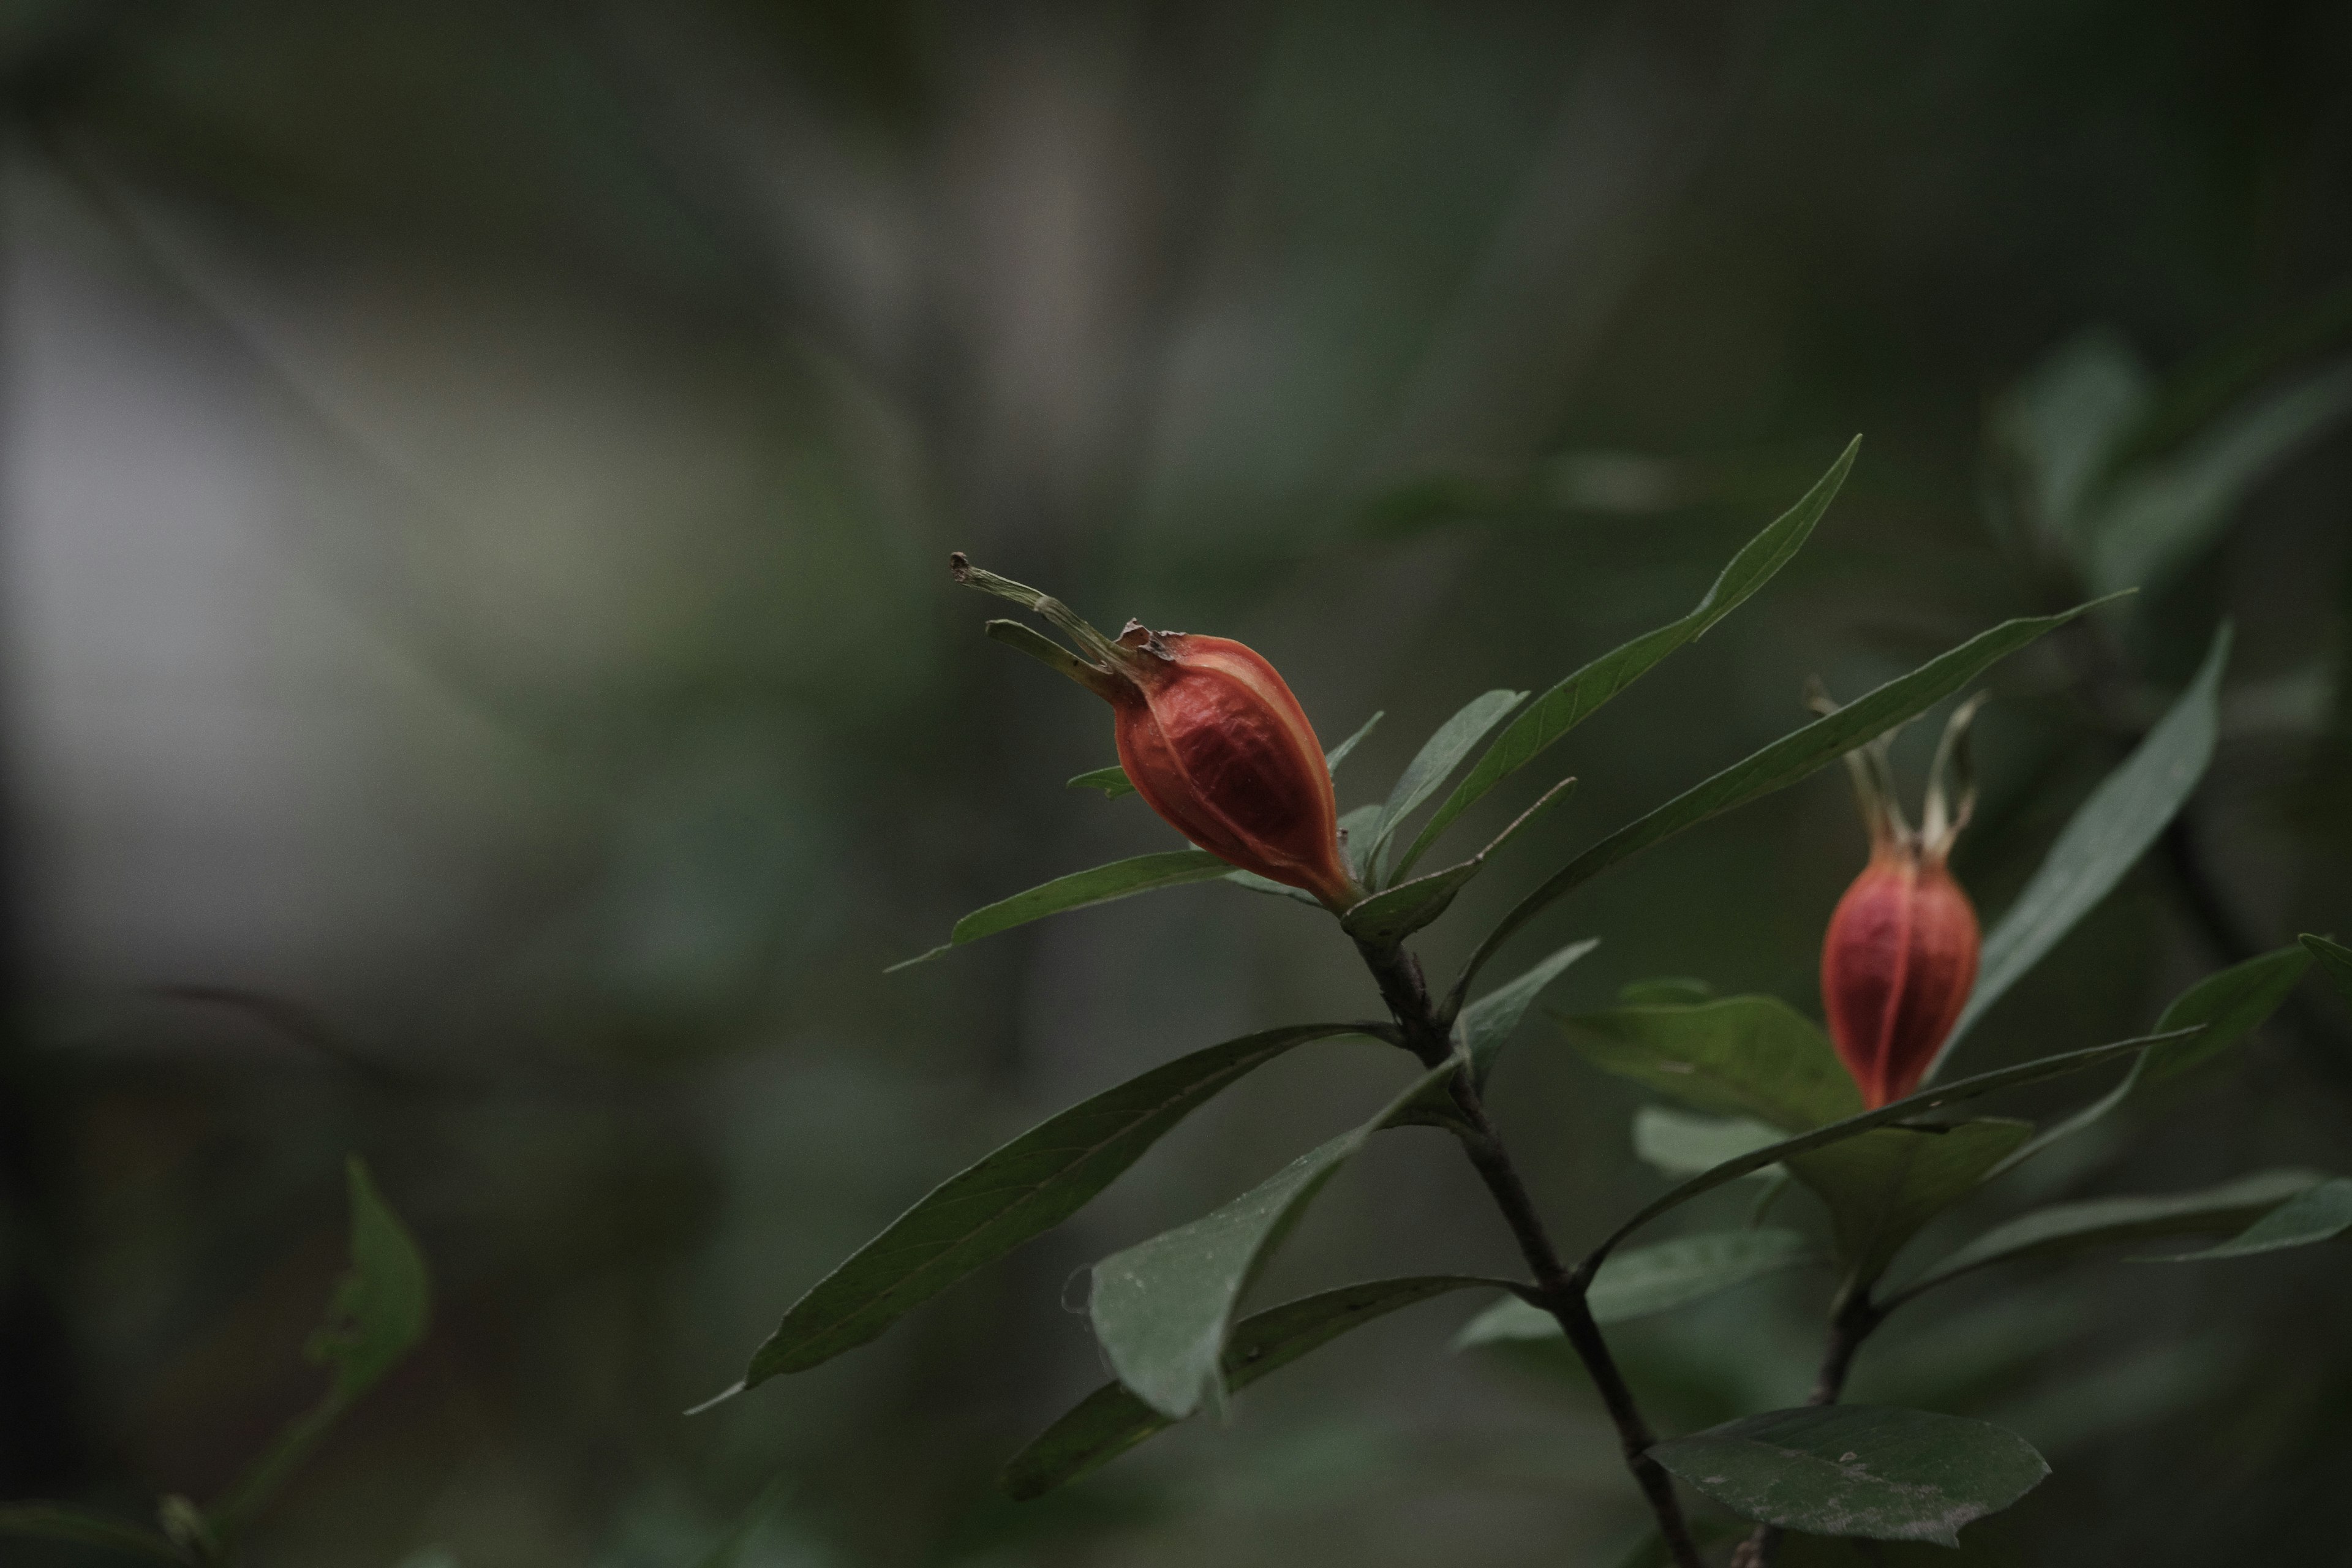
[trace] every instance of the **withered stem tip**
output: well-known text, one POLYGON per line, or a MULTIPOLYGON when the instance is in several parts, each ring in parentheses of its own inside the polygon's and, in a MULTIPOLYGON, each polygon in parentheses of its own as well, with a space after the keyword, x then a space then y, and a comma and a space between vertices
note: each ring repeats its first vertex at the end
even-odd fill
POLYGON ((967 582, 971 567, 967 556, 960 551, 950 552, 950 563, 951 578, 960 584, 967 582))

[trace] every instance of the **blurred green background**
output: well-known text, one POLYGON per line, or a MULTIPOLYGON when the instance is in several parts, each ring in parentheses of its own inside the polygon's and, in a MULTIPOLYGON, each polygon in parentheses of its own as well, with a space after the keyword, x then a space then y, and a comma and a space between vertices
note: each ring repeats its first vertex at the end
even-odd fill
MULTIPOLYGON (((1328 742, 1389 714, 1342 776, 1342 806, 1377 798, 1427 731, 1477 690, 1537 688, 1695 602, 1727 555, 1864 431, 1862 464, 1808 551, 1759 598, 1548 757, 1582 789, 1422 943, 1439 972, 1550 862, 1801 721, 1806 675, 1849 697, 2000 617, 2069 604, 2123 572, 2139 598, 2000 668, 1980 732, 1989 797, 1957 864, 1989 915, 2233 616, 2222 747, 2179 830, 1967 1046, 1975 1067, 2135 1033, 2189 979, 2304 930, 2352 929, 2352 445, 2340 433, 2352 296, 2352 9, 2330 4, 984 5, 16 1, 5 14, 5 557, 9 1035, 0 1108, 0 1495, 69 1496, 143 1517, 163 1490, 211 1496, 320 1383, 296 1354, 342 1262, 342 1157, 362 1151, 437 1270, 433 1336, 340 1430, 252 1542, 258 1565, 685 1568, 779 1475, 784 1499, 742 1559, 758 1566, 1612 1563, 1641 1520, 1589 1387, 1547 1358, 1447 1354, 1461 1301, 1400 1313, 1045 1503, 993 1500, 993 1467, 1103 1374, 1076 1298, 1084 1264, 1222 1201, 1383 1100, 1407 1064, 1362 1042, 1309 1047, 1212 1105, 1074 1222, 848 1356, 697 1417, 795 1295, 931 1184, 1034 1120, 1171 1056, 1256 1026, 1377 1006, 1328 921, 1214 883, 1054 920, 886 980, 965 910, 1056 873, 1176 842, 1143 808, 1062 788, 1113 756, 1099 706, 979 635, 990 605, 948 584, 948 550, 1056 592, 1092 617, 1239 636, 1280 665, 1328 742)), ((2346 1562, 2339 1499, 2352 1448, 2352 1276, 2326 1247, 2220 1269, 2012 1271, 1894 1322, 1865 1352, 1853 1393, 2000 1419, 2043 1447, 2058 1473, 1965 1554, 1994 1563, 2346 1562)), ((1834 770, 1610 875, 1549 913, 1522 945, 1602 937, 1550 999, 1580 1009, 1662 973, 1815 1006, 1817 935, 1864 843, 1834 770)), ((2009 1195, 2186 1187, 2264 1163, 2352 1168, 2352 1026, 2313 984, 2241 1059, 2009 1195)), ((1389 1272, 1509 1266, 1509 1246, 1458 1156, 1422 1133, 1383 1140, 1328 1192, 1261 1297, 1389 1272)), ((1794 1399, 1807 1386, 1825 1279, 1799 1275, 1621 1332, 1637 1384, 1670 1428, 1794 1399)), ((1659 1187, 1626 1143, 1634 1095, 1531 1026, 1496 1080, 1498 1115, 1571 1247, 1659 1187)), ((1523 805, 1533 778, 1463 825, 1466 841, 1523 805)), ((83 1560, 11 1542, 9 1563, 83 1560)))

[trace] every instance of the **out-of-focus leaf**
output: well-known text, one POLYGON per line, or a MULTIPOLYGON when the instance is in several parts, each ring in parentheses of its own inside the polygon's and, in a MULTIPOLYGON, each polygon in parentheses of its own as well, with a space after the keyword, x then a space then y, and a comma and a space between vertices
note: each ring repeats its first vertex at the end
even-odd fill
MULTIPOLYGON (((1355 1328, 1406 1306, 1465 1288, 1508 1289, 1505 1281, 1468 1277, 1438 1276, 1371 1281, 1318 1293, 1252 1315, 1234 1325, 1224 1352, 1223 1371, 1227 1390, 1235 1392, 1298 1359, 1355 1328)), ((1016 1500, 1031 1500, 1106 1464, 1176 1423, 1114 1381, 1097 1389, 1011 1459, 998 1479, 1002 1489, 1016 1500)))
POLYGON ((2060 1054, 1925 1089, 1905 1099, 1727 1161, 1683 1183, 1639 1210, 1596 1247, 1590 1258, 1604 1258, 1638 1228, 1691 1199, 1770 1164, 1832 1145, 1928 1110, 1971 1100, 1998 1090, 2090 1068, 2183 1037, 2183 1033, 2147 1036, 2060 1054))
POLYGON ((2326 937, 2305 932, 2299 939, 2300 944, 2320 962, 2322 968, 2347 1000, 2352 1000, 2352 950, 2326 937))
MULTIPOLYGON (((1527 692, 1500 689, 1482 693, 1439 727, 1400 775, 1368 837, 1361 864, 1377 873, 1382 868, 1388 844, 1403 820, 1440 788, 1471 750, 1502 719, 1527 700, 1527 692)), ((1399 866, 1400 876, 1410 867, 1399 866)))
POLYGON ((771 1481, 747 1509, 739 1522, 694 1564, 694 1568, 737 1568, 748 1546, 771 1520, 791 1487, 787 1478, 780 1476, 771 1481))
POLYGON ((1669 1176, 1689 1176, 1782 1141, 1783 1130, 1748 1118, 1696 1116, 1655 1106, 1643 1106, 1634 1113, 1632 1139, 1636 1156, 1669 1176))
POLYGON ((1598 947, 1600 939, 1588 939, 1567 945, 1518 976, 1463 1008, 1456 1028, 1469 1055, 1475 1084, 1482 1089, 1500 1053, 1538 995, 1569 966, 1598 947))
POLYGON ((1990 1119, 1966 1121, 1937 1130, 1886 1126, 1832 1146, 1790 1157, 1784 1163, 1794 1176, 1819 1195, 1829 1209, 1841 1262, 1860 1282, 1875 1281, 1903 1246, 1928 1221, 1975 1190, 1989 1172, 2032 1133, 2030 1122, 1990 1119))
POLYGON ((2272 1210, 2229 1241, 2201 1250, 2144 1261, 2179 1262, 2219 1260, 2252 1256, 2329 1240, 2352 1227, 2352 1180, 2339 1177, 2321 1182, 2272 1210))
POLYGON ((1503 830, 1486 847, 1466 862, 1395 885, 1350 907, 1342 916, 1342 927, 1357 941, 1378 946, 1390 946, 1442 915, 1463 887, 1466 886, 1528 824, 1571 793, 1576 781, 1570 777, 1555 785, 1503 830))
POLYGON ((2130 756, 2105 778, 2071 818, 2029 883, 1985 939, 1979 977, 1963 1011, 1926 1075, 1929 1081, 1977 1021, 2110 891, 2162 831, 2193 792, 2210 761, 2217 732, 2219 684, 2231 647, 2231 630, 2226 624, 2217 631, 2206 658, 2188 688, 2130 756))
POLYGON ((781 1373, 804 1370, 875 1338, 904 1313, 981 1267, 1068 1217, 1128 1168, 1166 1131, 1231 1083, 1300 1044, 1358 1031, 1349 1024, 1320 1024, 1255 1033, 1187 1055, 1101 1093, 1043 1122, 942 1184, 801 1298, 754 1356, 737 1392, 781 1373))
POLYGON ((0 1503, 0 1534, 100 1547, 184 1565, 191 1561, 159 1534, 94 1511, 66 1504, 33 1502, 0 1503))
POLYGON ((2197 1192, 2157 1196, 2115 1196, 2057 1204, 2032 1210, 1996 1226, 1941 1259, 1887 1300, 1889 1307, 1942 1282, 1981 1268, 2027 1258, 2067 1254, 2133 1239, 2226 1230, 2244 1226, 2323 1180, 2315 1172, 2282 1170, 2261 1173, 2197 1192))
POLYGON ((2175 1047, 2148 1052, 2137 1060, 2122 1082, 2104 1097, 2030 1140, 1991 1173, 1996 1176, 2036 1155, 2057 1142, 2084 1131, 2123 1104, 2146 1082, 2160 1081, 2205 1063, 2240 1041, 2270 1016, 2299 980, 2309 960, 2302 948, 2287 948, 2254 957, 2206 977, 2173 1001, 2156 1024, 2159 1031, 2204 1025, 2203 1031, 2175 1047))
POLYGON ((1450 1060, 1419 1078, 1372 1119, 1307 1153, 1262 1184, 1210 1215, 1119 1252, 1094 1266, 1089 1317, 1118 1380, 1152 1408, 1173 1418, 1187 1416, 1206 1398, 1221 1397, 1223 1358, 1234 1307, 1255 1274, 1331 1175, 1419 1096, 1454 1072, 1457 1065, 1450 1060))
POLYGON ((2086 604, 2058 615, 2006 621, 1735 763, 1593 845, 1517 904, 1474 952, 1454 989, 1459 993, 1502 943, 1559 898, 1601 872, 1696 825, 1797 782, 1873 738, 1916 716, 1971 681, 1999 661, 2095 606, 2086 604))
MULTIPOLYGON (((1678 1309, 1763 1277, 1822 1259, 1811 1244, 1800 1233, 1772 1229, 1743 1229, 1691 1236, 1626 1251, 1605 1261, 1588 1289, 1587 1304, 1598 1323, 1613 1324, 1678 1309)), ((1559 1338, 1559 1323, 1549 1314, 1514 1296, 1470 1321, 1453 1342, 1456 1351, 1502 1340, 1559 1338)))
POLYGON ((1666 976, 1632 982, 1621 987, 1617 998, 1621 1005, 1634 1006, 1692 1005, 1714 1000, 1715 988, 1704 979, 1684 976, 1666 976))
POLYGON ((1774 996, 1748 995, 1683 1006, 1633 1007, 1561 1019, 1572 1043, 1588 1060, 1612 1073, 1633 1079, 1703 1112, 1755 1118, 1789 1131, 1801 1131, 1850 1117, 1864 1109, 1861 1097, 1829 1041, 1815 1026, 1774 996))
POLYGON ((382 1199, 363 1162, 354 1154, 346 1163, 351 1233, 351 1266, 339 1283, 323 1322, 303 1349, 305 1359, 333 1371, 329 1390, 320 1404, 289 1424, 211 1510, 195 1520, 226 1542, 239 1536, 348 1407, 384 1377, 423 1339, 430 1321, 430 1280, 424 1257, 406 1227, 382 1199))
POLYGON ((2097 591, 2163 584, 2218 539, 2246 495, 2284 459, 2352 412, 2352 364, 2337 364, 2261 397, 2168 458, 2139 466, 2124 476, 2095 520, 2089 542, 2089 581, 2097 591))
MULTIPOLYGON (((1066 784, 1067 788, 1099 790, 1108 800, 1135 793, 1133 784, 1119 763, 1074 775, 1066 784)), ((1385 713, 1377 710, 1363 725, 1326 754, 1327 771, 1334 774, 1344 759, 1379 723, 1385 713)))
POLYGON ((1749 1416, 1654 1446, 1651 1454, 1671 1472, 1741 1517, 1812 1534, 1958 1545, 1957 1531, 1972 1521, 2011 1506, 2048 1475, 2050 1468, 2022 1437, 1990 1424, 1922 1411, 1857 1405, 1828 1405, 1778 1411, 1749 1416))
POLYGON ((1535 758, 1672 652, 1694 640, 1759 590, 1803 544, 1849 474, 1861 443, 1858 436, 1820 480, 1791 509, 1763 530, 1731 559, 1696 607, 1682 618, 1626 643, 1586 665, 1544 693, 1502 732, 1430 819, 1400 861, 1400 876, 1411 868, 1461 813, 1535 758))
POLYGON ((1144 855, 1065 876, 968 914, 957 921, 947 942, 891 966, 884 973, 894 973, 935 959, 958 947, 1045 917, 1158 889, 1222 878, 1234 869, 1229 863, 1204 850, 1190 849, 1144 855))
POLYGON ((2122 443, 2150 405, 2154 379, 2127 342, 2109 329, 2093 329, 2062 345, 1998 401, 1993 410, 1990 436, 2023 479, 2029 502, 2042 535, 2079 563, 2085 546, 2083 531, 2087 505, 2122 443))

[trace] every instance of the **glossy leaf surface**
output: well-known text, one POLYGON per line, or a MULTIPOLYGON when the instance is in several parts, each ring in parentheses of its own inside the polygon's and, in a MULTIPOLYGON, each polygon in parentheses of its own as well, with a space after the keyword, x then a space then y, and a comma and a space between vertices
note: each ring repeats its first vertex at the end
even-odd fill
POLYGON ((1456 987, 1461 989, 1503 942, 1554 901, 1582 883, 1687 828, 1798 782, 1864 742, 1907 721, 1978 678, 1991 666, 2093 607, 2087 604, 2058 615, 2006 621, 1723 770, 1589 847, 1516 906, 1475 952, 1456 987))
POLYGON ((1651 1452, 1670 1472, 1744 1518, 1811 1534, 1958 1545, 1958 1531, 1969 1522, 2012 1505, 2049 1474, 2049 1467, 2022 1437, 1990 1424, 1927 1412, 1862 1405, 1832 1405, 1777 1411, 1743 1418, 1657 1445, 1651 1452))
POLYGON ((1324 1024, 1261 1032, 1194 1052, 1079 1103, 995 1151, 935 1189, 798 1300, 752 1359, 741 1387, 813 1366, 876 1337, 911 1308, 1075 1213, 1187 1115, 1240 1078, 1300 1044, 1354 1032, 1351 1025, 1324 1024))
POLYGON ((2047 1079, 2124 1058, 2184 1036, 2178 1034, 2142 1037, 2045 1058, 1923 1089, 1910 1097, 1729 1160, 1685 1182, 1643 1207, 1594 1249, 1593 1258, 1604 1258, 1640 1226, 1689 1200, 1772 1163, 1833 1144, 1926 1111, 1971 1100, 2007 1088, 2047 1079))
POLYGON ((1665 1174, 1678 1177, 1690 1176, 1782 1141, 1785 1131, 1763 1122, 1741 1117, 1698 1116, 1655 1106, 1643 1106, 1635 1112, 1631 1137, 1636 1156, 1665 1174))
POLYGON ((1450 1061, 1416 1079, 1374 1118, 1299 1157, 1266 1181, 1207 1215, 1106 1258, 1095 1266, 1088 1316, 1118 1381, 1153 1409, 1176 1419, 1190 1415, 1203 1400, 1222 1394, 1223 1358, 1235 1305, 1261 1267, 1328 1179, 1423 1092, 1456 1070, 1450 1061))
POLYGON ((2030 1122, 1980 1119, 1934 1131, 1886 1126, 1831 1146, 1790 1157, 1785 1163, 1793 1176, 1820 1196, 1830 1212, 1840 1260, 1853 1277, 1866 1282, 1876 1279, 1899 1250, 1926 1223, 1974 1191, 1989 1173, 2032 1133, 2030 1122))
POLYGON ((2235 1237, 2208 1248, 2148 1261, 2180 1262, 2221 1260, 2258 1255, 2333 1239, 2352 1226, 2352 1180, 2339 1177, 2321 1182, 2264 1215, 2235 1237))
POLYGON ((1801 549, 1849 474, 1861 444, 1858 436, 1816 484, 1791 509, 1763 530, 1734 556, 1689 615, 1622 645, 1586 665, 1541 695, 1507 727, 1430 819, 1403 857, 1400 867, 1409 870, 1462 812, 1538 755, 1664 658, 1697 637, 1759 590, 1801 549))
POLYGON ((2028 1212, 1989 1230, 1933 1265, 1897 1294, 1896 1300, 1976 1269, 2027 1258, 2069 1254, 2135 1239, 2236 1229, 2258 1219, 2322 1180, 2315 1173, 2288 1170, 2262 1173, 2195 1192, 2171 1194, 2104 1197, 2052 1205, 2028 1212))
POLYGON ((2218 729, 2218 692, 2231 642, 2227 626, 2218 631, 2202 665, 2188 688, 2129 756, 2098 785, 2069 821, 2022 892, 1985 936, 1978 980, 1959 1017, 1926 1076, 1929 1081, 1976 1023, 2112 889, 2168 824, 2196 787, 2210 762, 2218 729))
MULTIPOLYGON (((1234 1325, 1223 1360, 1227 1390, 1236 1392, 1360 1325, 1404 1307, 1462 1289, 1504 1287, 1502 1281, 1468 1277, 1439 1276, 1379 1280, 1325 1291, 1255 1314, 1234 1325)), ((1097 1389, 1012 1458, 1000 1477, 1000 1488, 1016 1500, 1031 1500, 1102 1466, 1177 1422, 1141 1401, 1118 1382, 1097 1389)))
POLYGON ((1787 1131, 1801 1131, 1850 1117, 1864 1109, 1859 1093, 1830 1042, 1817 1026, 1775 997, 1752 994, 1687 1005, 1630 1007, 1561 1020, 1579 1053, 1604 1070, 1634 1079, 1699 1111, 1761 1120, 1787 1131))

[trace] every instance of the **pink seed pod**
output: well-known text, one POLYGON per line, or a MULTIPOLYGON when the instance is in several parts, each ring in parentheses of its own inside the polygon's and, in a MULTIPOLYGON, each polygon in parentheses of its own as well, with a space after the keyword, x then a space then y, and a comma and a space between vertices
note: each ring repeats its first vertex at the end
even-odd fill
POLYGON ((1980 695, 1959 707, 1948 723, 1933 766, 1922 827, 1911 830, 1895 800, 1886 735, 1847 755, 1872 844, 1870 861, 1840 900, 1829 921, 1822 952, 1821 986, 1832 1040, 1868 1108, 1875 1109, 1913 1093, 1955 1025, 1976 979, 1981 946, 1980 926, 1971 902, 1948 869, 1948 852, 1973 807, 1974 790, 1968 779, 1967 731, 1983 700, 1980 695), (1948 807, 1944 779, 1948 766, 1963 780, 1956 810, 1948 807))
POLYGON ((950 557, 956 581, 1027 605, 1066 632, 1090 658, 1078 658, 1014 622, 991 622, 990 634, 1024 647, 1106 699, 1114 710, 1114 737, 1123 770, 1146 803, 1195 845, 1244 869, 1310 892, 1330 909, 1344 909, 1363 896, 1339 840, 1335 795, 1320 743, 1299 702, 1271 663, 1242 643, 1221 637, 1150 630, 1132 621, 1116 639, 1108 638, 1054 598, 973 566, 960 553, 950 557))

